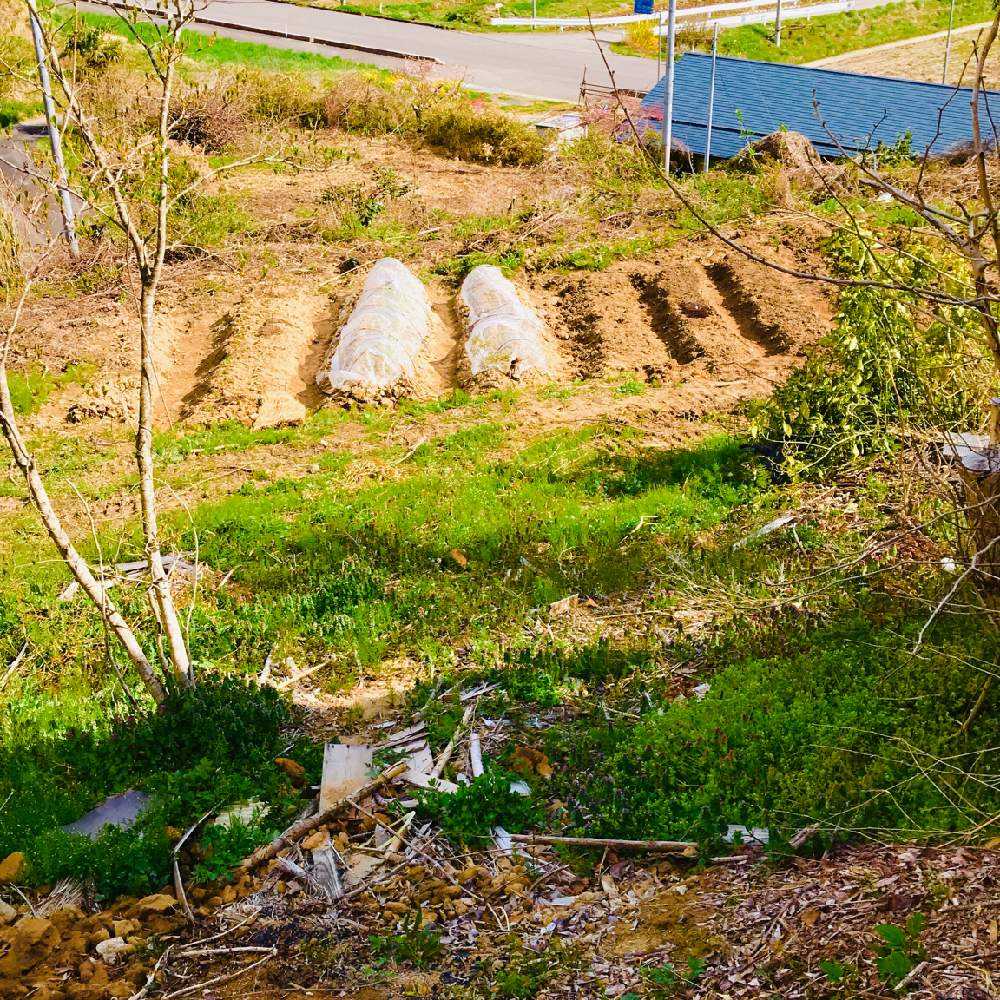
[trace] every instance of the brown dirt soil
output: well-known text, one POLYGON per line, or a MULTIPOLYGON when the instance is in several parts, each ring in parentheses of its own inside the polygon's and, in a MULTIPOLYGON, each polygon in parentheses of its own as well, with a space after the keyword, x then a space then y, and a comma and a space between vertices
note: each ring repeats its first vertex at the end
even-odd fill
MULTIPOLYGON (((830 305, 821 291, 732 253, 720 259, 686 250, 649 261, 617 263, 604 272, 548 276, 539 281, 539 293, 544 299, 546 317, 559 339, 569 370, 580 379, 618 372, 642 373, 648 381, 679 377, 690 380, 727 370, 739 370, 756 381, 771 382, 789 369, 804 347, 816 340, 829 327, 830 305)), ((787 264, 786 256, 770 248, 767 253, 787 264)))
MULTIPOLYGON (((940 83, 943 66, 944 40, 940 37, 927 40, 919 38, 891 49, 877 48, 856 51, 841 57, 836 57, 817 63, 835 70, 940 83)), ((970 86, 975 66, 970 64, 978 31, 958 33, 953 37, 948 69, 948 84, 957 85, 960 81, 965 86, 970 86)), ((996 89, 1000 76, 1000 54, 993 48, 988 59, 986 70, 986 87, 996 89)))
MULTIPOLYGON (((344 152, 326 167, 291 173, 251 170, 217 181, 214 191, 238 194, 260 229, 243 259, 224 252, 172 263, 161 295, 156 421, 160 427, 235 419, 257 428, 296 422, 329 401, 315 385, 371 263, 380 256, 396 255, 424 277, 440 323, 426 347, 416 379, 399 393, 427 400, 469 383, 464 356, 464 324, 457 308, 457 281, 429 274, 443 256, 499 246, 504 229, 463 240, 454 234, 454 219, 490 219, 529 209, 532 229, 562 225, 560 213, 576 195, 573 170, 513 169, 463 163, 380 138, 361 141, 331 133, 344 152), (368 237, 351 241, 326 236, 339 222, 331 191, 369 190, 378 168, 394 170, 403 191, 385 211, 415 237, 398 246, 368 237)), ((602 272, 524 272, 515 276, 520 292, 546 322, 555 381, 637 378, 649 385, 658 406, 661 387, 669 386, 666 411, 686 415, 728 408, 739 399, 763 393, 797 361, 801 350, 827 327, 830 311, 824 292, 731 255, 720 256, 716 241, 694 240, 648 259, 618 262, 602 272)), ((136 306, 107 261, 106 287, 80 296, 71 291, 84 276, 78 267, 63 261, 47 276, 50 292, 29 302, 11 360, 14 367, 40 364, 58 372, 72 362, 87 361, 96 369, 88 384, 55 391, 34 422, 52 428, 69 421, 118 423, 134 418, 136 306)), ((786 262, 811 251, 816 239, 805 227, 761 222, 787 244, 775 250, 757 230, 746 236, 751 245, 786 262)), ((608 408, 605 399, 588 412, 585 393, 571 401, 577 419, 592 419, 608 408)), ((635 404, 620 395, 611 405, 619 410, 635 404)), ((563 420, 553 403, 548 416, 563 420)))
POLYGON ((329 297, 302 285, 280 285, 253 289, 231 310, 223 314, 207 328, 212 337, 207 341, 204 319, 191 324, 192 340, 174 343, 174 356, 184 360, 165 380, 180 418, 190 423, 208 424, 231 418, 259 428, 299 423, 321 401, 314 381, 321 359, 332 336, 329 297), (192 373, 192 360, 200 358, 192 373))

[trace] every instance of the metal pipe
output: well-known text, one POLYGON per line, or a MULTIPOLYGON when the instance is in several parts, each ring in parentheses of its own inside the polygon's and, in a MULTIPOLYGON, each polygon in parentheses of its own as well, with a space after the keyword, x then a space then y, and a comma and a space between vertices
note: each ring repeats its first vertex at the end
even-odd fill
POLYGON ((707 173, 709 168, 713 121, 716 78, 716 72, 719 26, 715 23, 713 35, 711 69, 708 102, 706 140, 703 168, 703 172, 707 173))
POLYGON ((942 84, 946 84, 948 72, 955 8, 955 0, 951 0, 948 30, 946 40, 942 77, 942 84))
POLYGON ((782 0, 777 0, 776 6, 775 25, 775 45, 780 48, 781 42, 781 27, 782 5, 782 0))
POLYGON ((672 141, 672 120, 674 89, 674 71, 676 20, 676 0, 669 0, 668 11, 668 43, 667 52, 666 83, 664 95, 664 117, 663 130, 664 152, 664 172, 669 176, 672 141))
POLYGON ((44 110, 53 158, 56 167, 57 185, 60 195, 61 212, 64 225, 64 233, 73 257, 79 257, 79 245, 75 228, 75 221, 72 200, 68 187, 68 179, 62 151, 61 138, 58 128, 48 69, 43 35, 34 0, 29 0, 28 9, 43 99, 44 110))

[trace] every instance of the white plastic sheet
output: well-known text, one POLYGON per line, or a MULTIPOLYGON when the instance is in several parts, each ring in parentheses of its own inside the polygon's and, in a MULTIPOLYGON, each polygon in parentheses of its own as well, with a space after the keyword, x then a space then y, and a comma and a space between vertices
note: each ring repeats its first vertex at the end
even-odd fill
POLYGON ((346 324, 341 328, 337 348, 331 360, 328 376, 331 389, 386 390, 402 379, 414 377, 417 357, 431 329, 433 311, 424 286, 403 263, 391 257, 376 261, 369 273, 358 301, 346 324))
POLYGON ((482 265, 470 271, 461 288, 461 298, 469 316, 469 331, 466 350, 473 376, 490 371, 520 377, 533 373, 548 373, 549 367, 541 341, 545 326, 537 315, 521 301, 516 288, 495 265, 482 265))

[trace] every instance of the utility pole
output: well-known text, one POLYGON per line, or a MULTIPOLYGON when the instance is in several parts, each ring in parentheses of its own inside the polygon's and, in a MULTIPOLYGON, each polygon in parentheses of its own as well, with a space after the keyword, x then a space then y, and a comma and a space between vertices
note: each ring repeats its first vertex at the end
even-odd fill
POLYGON ((948 30, 947 34, 942 75, 942 84, 946 84, 947 80, 950 54, 951 42, 955 9, 955 0, 951 0, 948 30))
POLYGON ((676 26, 676 0, 669 0, 668 11, 668 37, 666 75, 663 116, 664 168, 665 173, 669 176, 672 142, 672 120, 674 89, 675 30, 676 26))
POLYGON ((774 39, 776 47, 780 48, 781 42, 781 26, 782 0, 777 0, 776 6, 775 27, 775 34, 774 39))
POLYGON ((713 35, 710 81, 707 114, 706 145, 702 172, 707 173, 709 168, 713 121, 715 88, 716 84, 716 69, 719 27, 717 21, 714 26, 713 35))
POLYGON ((61 136, 59 132, 47 63, 43 33, 34 0, 28 0, 29 15, 43 99, 44 110, 56 173, 65 235, 73 258, 79 256, 79 245, 76 233, 73 203, 68 187, 68 179, 62 151, 61 136))

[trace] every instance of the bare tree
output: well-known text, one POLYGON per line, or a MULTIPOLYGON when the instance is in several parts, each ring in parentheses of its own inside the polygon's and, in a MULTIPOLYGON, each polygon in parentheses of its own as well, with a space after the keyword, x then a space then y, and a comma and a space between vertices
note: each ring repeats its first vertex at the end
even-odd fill
MULTIPOLYGON (((157 307, 169 242, 170 207, 183 192, 171 192, 171 106, 182 45, 182 31, 195 14, 195 0, 161 0, 149 11, 133 8, 119 14, 132 37, 144 51, 156 94, 155 132, 129 150, 118 150, 102 139, 102 123, 88 111, 73 72, 60 59, 54 40, 53 24, 40 16, 35 0, 23 0, 30 16, 42 26, 42 51, 63 119, 63 130, 71 132, 84 153, 78 172, 95 196, 89 207, 122 232, 138 287, 139 392, 134 454, 139 477, 141 522, 150 583, 148 593, 160 637, 167 641, 159 655, 175 684, 188 687, 194 683, 190 657, 161 551, 153 455, 153 418, 156 377, 154 358, 157 307), (135 183, 151 176, 151 185, 135 183)), ((108 595, 107 588, 71 541, 49 497, 35 459, 19 427, 7 380, 7 357, 31 281, 27 281, 0 343, 0 426, 27 485, 30 498, 66 564, 111 631, 118 638, 151 695, 160 703, 165 697, 165 687, 132 626, 127 623, 108 595)))

